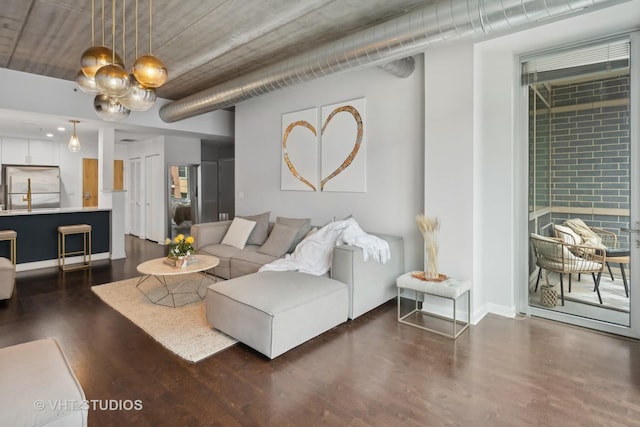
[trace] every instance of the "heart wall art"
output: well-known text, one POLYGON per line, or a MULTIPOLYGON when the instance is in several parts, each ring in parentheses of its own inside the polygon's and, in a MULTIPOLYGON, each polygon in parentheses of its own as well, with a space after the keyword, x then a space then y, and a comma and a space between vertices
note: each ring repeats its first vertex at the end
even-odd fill
POLYGON ((322 123, 321 136, 321 180, 320 187, 321 191, 350 192, 366 192, 366 186, 365 118, 365 98, 321 107, 321 119, 322 123))
POLYGON ((318 150, 317 137, 317 107, 282 115, 282 154, 281 177, 281 190, 316 191, 317 187, 317 154, 318 150))
POLYGON ((365 98, 353 100, 321 107, 321 128, 317 123, 317 109, 313 108, 292 113, 282 114, 282 151, 281 190, 288 190, 338 192, 366 192, 365 117, 365 98), (320 178, 317 172, 317 159, 320 148, 320 178))

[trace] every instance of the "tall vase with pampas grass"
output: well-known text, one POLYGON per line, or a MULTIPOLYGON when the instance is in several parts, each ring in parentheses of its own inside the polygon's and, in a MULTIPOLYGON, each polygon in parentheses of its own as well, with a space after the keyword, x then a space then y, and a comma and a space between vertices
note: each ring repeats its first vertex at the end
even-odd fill
POLYGON ((425 258, 424 269, 425 267, 425 280, 439 280, 438 263, 438 251, 439 245, 438 238, 438 234, 440 227, 439 219, 435 217, 428 217, 423 214, 418 214, 416 218, 417 223, 424 240, 425 248, 424 254, 425 258))

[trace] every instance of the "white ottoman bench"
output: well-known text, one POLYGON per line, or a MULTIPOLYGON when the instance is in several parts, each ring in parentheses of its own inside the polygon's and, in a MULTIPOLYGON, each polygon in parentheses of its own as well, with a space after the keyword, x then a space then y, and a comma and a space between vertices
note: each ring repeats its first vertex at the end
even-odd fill
POLYGON ((267 271, 247 275, 213 284, 208 287, 206 298, 206 313, 209 324, 272 359, 294 347, 346 321, 349 313, 349 301, 347 284, 322 276, 316 276, 292 271, 280 272, 267 271))
POLYGON ((60 347, 54 339, 48 338, 16 345, 0 349, 0 416, 2 425, 13 426, 87 426, 88 405, 84 404, 85 395, 60 347))
POLYGON ((455 339, 470 326, 470 298, 471 282, 467 281, 450 278, 441 282, 427 281, 414 277, 412 273, 407 273, 397 278, 396 283, 398 291, 398 296, 397 300, 398 308, 398 321, 402 323, 455 339), (427 327, 419 323, 408 320, 417 313, 441 318, 450 320, 445 317, 423 311, 418 305, 418 298, 419 294, 423 294, 423 306, 427 295, 432 295, 451 300, 453 304, 452 315, 452 332, 451 334, 432 328, 427 327), (400 299, 402 290, 411 290, 416 292, 415 303, 415 308, 408 313, 403 315, 401 312, 401 301, 400 299), (457 301, 462 295, 466 295, 467 321, 463 322, 458 321, 457 316, 457 301), (457 328, 458 324, 462 324, 462 328, 457 328))

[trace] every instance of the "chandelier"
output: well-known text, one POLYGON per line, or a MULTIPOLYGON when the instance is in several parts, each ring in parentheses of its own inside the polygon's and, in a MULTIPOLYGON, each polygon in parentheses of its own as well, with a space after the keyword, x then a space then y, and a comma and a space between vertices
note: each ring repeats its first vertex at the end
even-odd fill
MULTIPOLYGON (((118 121, 127 118, 131 111, 145 111, 152 107, 156 100, 156 89, 165 83, 168 75, 167 70, 163 62, 152 54, 152 0, 149 0, 149 53, 138 57, 138 0, 135 3, 135 60, 131 72, 126 71, 124 62, 115 50, 116 27, 115 23, 116 15, 116 0, 112 0, 112 48, 110 49, 104 45, 104 0, 102 0, 102 44, 96 47, 95 40, 94 15, 95 13, 94 0, 92 1, 91 47, 84 51, 81 58, 81 69, 77 75, 76 80, 79 87, 83 92, 94 95, 94 110, 101 119, 107 121, 118 121)), ((122 53, 125 58, 125 0, 122 0, 122 53)))

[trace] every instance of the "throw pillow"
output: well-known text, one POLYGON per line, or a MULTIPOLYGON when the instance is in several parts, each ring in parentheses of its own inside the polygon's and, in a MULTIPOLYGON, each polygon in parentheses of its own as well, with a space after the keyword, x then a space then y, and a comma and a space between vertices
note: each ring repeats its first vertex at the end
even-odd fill
POLYGON ((248 216, 242 215, 238 217, 252 221, 257 222, 249 237, 246 244, 260 245, 264 244, 267 239, 269 230, 269 220, 270 212, 263 212, 265 213, 254 215, 248 216))
POLYGON ((230 225, 228 230, 221 243, 235 247, 239 249, 243 249, 252 231, 257 222, 244 219, 239 217, 235 217, 230 225))
POLYGON ((296 237, 299 229, 276 223, 273 228, 273 229, 264 245, 257 249, 258 252, 276 257, 280 257, 289 251, 292 243, 296 237))
POLYGON ((277 217, 276 223, 288 226, 294 228, 298 229, 298 232, 288 251, 286 252, 292 252, 298 244, 304 237, 308 233, 311 228, 311 218, 293 218, 277 217))

